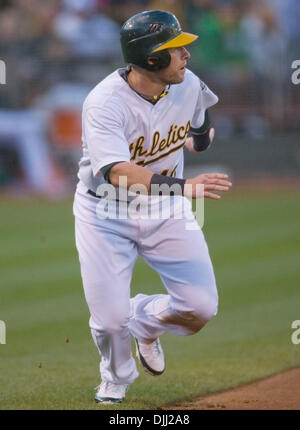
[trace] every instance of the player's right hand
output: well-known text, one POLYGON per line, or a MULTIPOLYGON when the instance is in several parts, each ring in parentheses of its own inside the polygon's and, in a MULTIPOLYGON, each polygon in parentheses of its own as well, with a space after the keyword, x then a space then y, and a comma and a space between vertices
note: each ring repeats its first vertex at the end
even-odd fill
POLYGON ((206 174, 201 174, 193 178, 187 179, 184 186, 184 196, 191 198, 195 198, 204 197, 213 199, 218 200, 221 196, 212 191, 227 191, 231 188, 232 184, 228 179, 228 175, 219 173, 208 173, 206 174), (202 184, 204 186, 198 186, 202 184))

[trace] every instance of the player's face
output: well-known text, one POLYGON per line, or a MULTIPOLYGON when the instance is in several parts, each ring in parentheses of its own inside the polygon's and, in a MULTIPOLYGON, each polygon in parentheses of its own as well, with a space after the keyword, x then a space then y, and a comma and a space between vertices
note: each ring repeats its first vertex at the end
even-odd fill
POLYGON ((181 83, 184 79, 185 71, 185 67, 187 62, 190 58, 190 54, 185 47, 181 47, 177 48, 172 48, 168 50, 171 56, 171 60, 169 66, 161 71, 161 79, 165 81, 165 84, 176 84, 181 83))

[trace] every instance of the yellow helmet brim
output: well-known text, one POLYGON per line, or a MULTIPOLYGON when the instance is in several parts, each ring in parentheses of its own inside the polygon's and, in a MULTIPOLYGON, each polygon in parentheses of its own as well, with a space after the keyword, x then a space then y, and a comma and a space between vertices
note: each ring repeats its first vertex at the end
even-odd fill
POLYGON ((174 38, 164 43, 157 48, 152 51, 152 53, 167 49, 172 48, 182 47, 191 43, 195 41, 198 37, 199 36, 189 33, 183 32, 174 38))

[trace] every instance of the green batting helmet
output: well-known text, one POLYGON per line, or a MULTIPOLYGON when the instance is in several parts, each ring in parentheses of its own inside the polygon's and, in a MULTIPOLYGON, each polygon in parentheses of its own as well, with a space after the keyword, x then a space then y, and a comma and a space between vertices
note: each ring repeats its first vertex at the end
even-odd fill
POLYGON ((188 33, 182 31, 178 20, 172 13, 161 10, 152 10, 139 13, 128 19, 123 25, 120 33, 121 45, 124 59, 127 63, 132 64, 151 71, 156 71, 166 67, 170 64, 171 57, 167 49, 172 48, 181 47, 189 44, 196 40, 198 36, 188 33), (154 60, 149 64, 149 59, 154 60))

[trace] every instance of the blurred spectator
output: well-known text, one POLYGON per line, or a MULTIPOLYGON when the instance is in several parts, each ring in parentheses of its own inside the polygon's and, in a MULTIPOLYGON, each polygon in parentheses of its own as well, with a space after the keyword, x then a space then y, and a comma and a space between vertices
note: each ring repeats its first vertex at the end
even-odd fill
POLYGON ((130 17, 138 13, 148 9, 149 0, 111 0, 111 14, 114 19, 121 25, 130 17))
POLYGON ((97 12, 97 4, 96 0, 67 0, 63 0, 62 9, 58 14, 55 19, 53 28, 56 35, 67 43, 72 54, 83 57, 90 56, 97 56, 101 58, 110 57, 116 55, 120 55, 119 33, 120 29, 118 24, 108 17, 102 14, 97 12))
POLYGON ((13 149, 17 156, 24 179, 24 186, 32 191, 52 196, 63 194, 71 190, 76 180, 75 173, 81 152, 81 110, 83 101, 91 88, 85 85, 73 83, 62 83, 53 87, 37 99, 33 107, 25 110, 0 110, 0 154, 8 148, 13 149))
POLYGON ((184 2, 180 0, 150 0, 150 1, 147 8, 149 9, 153 9, 164 10, 172 12, 178 19, 180 23, 182 28, 185 29, 186 23, 186 12, 187 8, 185 2, 184 2))
POLYGON ((257 104, 262 103, 266 114, 275 121, 280 122, 283 120, 284 112, 284 85, 287 70, 285 62, 285 45, 283 35, 277 20, 276 15, 273 10, 266 1, 253 0, 248 2, 248 8, 241 20, 242 38, 248 58, 248 66, 252 68, 254 75, 252 82, 252 87, 258 88, 259 92, 252 90, 251 95, 255 96, 254 101, 257 104))
POLYGON ((300 39, 300 4, 299 0, 267 0, 270 8, 271 7, 276 15, 277 21, 282 33, 285 38, 286 50, 286 57, 288 62, 290 62, 294 59, 299 58, 300 51, 299 47, 300 39))
POLYGON ((43 91, 45 82, 49 74, 47 66, 49 62, 59 60, 65 57, 66 53, 66 49, 62 41, 58 40, 53 33, 52 28, 53 22, 57 12, 59 3, 57 0, 51 0, 48 2, 41 2, 37 0, 12 0, 4 9, 0 15, 0 58, 4 59, 6 63, 8 76, 7 83, 0 93, 0 107, 6 108, 8 107, 22 109, 30 105, 37 92, 43 91))
POLYGON ((249 7, 241 20, 242 39, 245 51, 247 52, 249 67, 253 68, 255 72, 262 76, 267 76, 272 77, 274 73, 275 68, 277 77, 278 75, 278 67, 282 61, 284 49, 282 34, 278 25, 274 11, 270 8, 266 2, 254 0, 249 3, 249 7))
POLYGON ((219 5, 215 0, 193 0, 190 11, 189 21, 191 25, 192 31, 199 35, 199 39, 192 47, 194 59, 193 63, 198 64, 199 68, 208 70, 217 69, 231 65, 243 63, 245 56, 240 42, 239 17, 237 10, 232 4, 228 2, 219 5))
POLYGON ((59 8, 59 0, 51 0, 47 2, 41 2, 38 0, 12 0, 10 4, 1 12, 0 19, 0 49, 1 55, 19 55, 23 56, 33 54, 41 56, 47 55, 47 47, 51 40, 54 36, 52 30, 53 23, 59 8))
POLYGON ((91 87, 87 85, 79 83, 74 83, 62 82, 55 85, 51 88, 38 99, 36 101, 35 108, 43 112, 46 118, 45 131, 48 137, 49 145, 55 161, 60 166, 60 170, 64 172, 65 179, 68 186, 72 186, 76 180, 75 174, 81 154, 81 111, 84 100, 91 89, 91 87))
MULTIPOLYGON (((48 142, 45 135, 46 125, 45 118, 40 110, 0 110, 0 153, 5 153, 8 148, 15 152, 18 162, 21 168, 21 172, 25 182, 17 184, 22 192, 24 188, 28 191, 44 194, 50 196, 58 195, 64 191, 64 187, 58 175, 52 158, 50 152, 48 142)), ((2 185, 6 185, 5 179, 2 177, 2 185)), ((2 166, 2 171, 5 170, 6 166, 2 166)))

